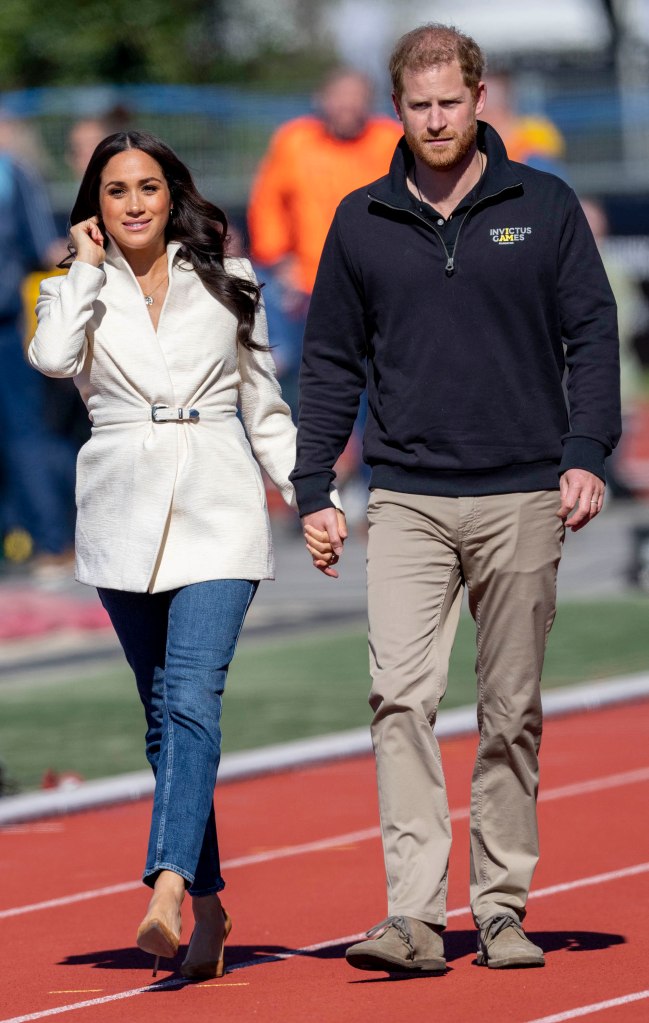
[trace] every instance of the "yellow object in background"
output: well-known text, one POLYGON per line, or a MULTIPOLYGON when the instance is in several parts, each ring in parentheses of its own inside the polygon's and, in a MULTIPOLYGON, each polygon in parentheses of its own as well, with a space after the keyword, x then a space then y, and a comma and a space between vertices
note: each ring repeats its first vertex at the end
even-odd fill
POLYGON ((41 270, 30 273, 25 278, 22 285, 22 292, 24 315, 24 334, 23 343, 25 352, 34 334, 37 324, 35 312, 35 307, 39 294, 40 284, 43 279, 66 274, 67 270, 54 267, 45 271, 41 270))
POLYGON ((33 552, 33 542, 29 533, 25 530, 21 528, 14 528, 9 531, 4 538, 3 545, 3 553, 5 558, 9 561, 16 563, 21 563, 27 561, 31 556, 33 552))

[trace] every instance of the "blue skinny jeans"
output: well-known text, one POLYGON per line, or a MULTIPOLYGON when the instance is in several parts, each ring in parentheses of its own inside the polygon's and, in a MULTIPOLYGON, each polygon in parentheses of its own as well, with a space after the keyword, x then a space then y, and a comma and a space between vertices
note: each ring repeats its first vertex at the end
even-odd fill
POLYGON ((221 748, 221 708, 227 673, 248 608, 259 583, 234 578, 196 583, 158 594, 136 593, 99 587, 98 594, 111 620, 135 678, 146 717, 146 754, 156 780, 151 827, 143 882, 152 887, 160 871, 169 869, 183 876, 192 896, 206 895, 223 890, 213 799, 221 748))

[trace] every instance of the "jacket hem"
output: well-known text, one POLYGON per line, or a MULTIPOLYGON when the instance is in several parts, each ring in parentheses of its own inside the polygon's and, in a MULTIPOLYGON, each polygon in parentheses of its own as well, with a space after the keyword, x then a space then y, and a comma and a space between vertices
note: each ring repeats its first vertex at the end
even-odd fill
POLYGON ((460 471, 407 469, 403 467, 383 465, 373 467, 369 487, 421 495, 457 497, 464 496, 483 496, 494 494, 528 492, 559 489, 559 461, 542 461, 538 462, 516 464, 485 470, 460 471))

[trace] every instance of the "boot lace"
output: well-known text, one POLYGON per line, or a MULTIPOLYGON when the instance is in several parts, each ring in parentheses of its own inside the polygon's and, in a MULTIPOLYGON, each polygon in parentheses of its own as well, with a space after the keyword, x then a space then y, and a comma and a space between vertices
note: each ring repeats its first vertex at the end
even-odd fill
POLYGON ((508 914, 497 914, 491 918, 481 930, 478 937, 478 951, 483 943, 484 945, 493 940, 496 936, 509 927, 513 927, 519 934, 524 935, 523 929, 520 924, 515 918, 508 914))
POLYGON ((378 937, 382 936, 391 926, 395 929, 406 946, 408 950, 408 958, 412 960, 415 958, 415 950, 412 933, 405 917, 401 916, 389 916, 385 920, 371 928, 367 933, 367 938, 378 937))

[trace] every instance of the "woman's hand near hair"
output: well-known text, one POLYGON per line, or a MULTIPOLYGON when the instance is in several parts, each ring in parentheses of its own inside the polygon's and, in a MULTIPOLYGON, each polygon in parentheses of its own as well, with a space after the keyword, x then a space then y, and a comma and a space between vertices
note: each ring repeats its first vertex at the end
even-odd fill
POLYGON ((98 225, 98 217, 96 216, 80 222, 70 228, 70 239, 76 251, 76 260, 97 267, 104 262, 106 255, 104 247, 104 237, 98 225))

